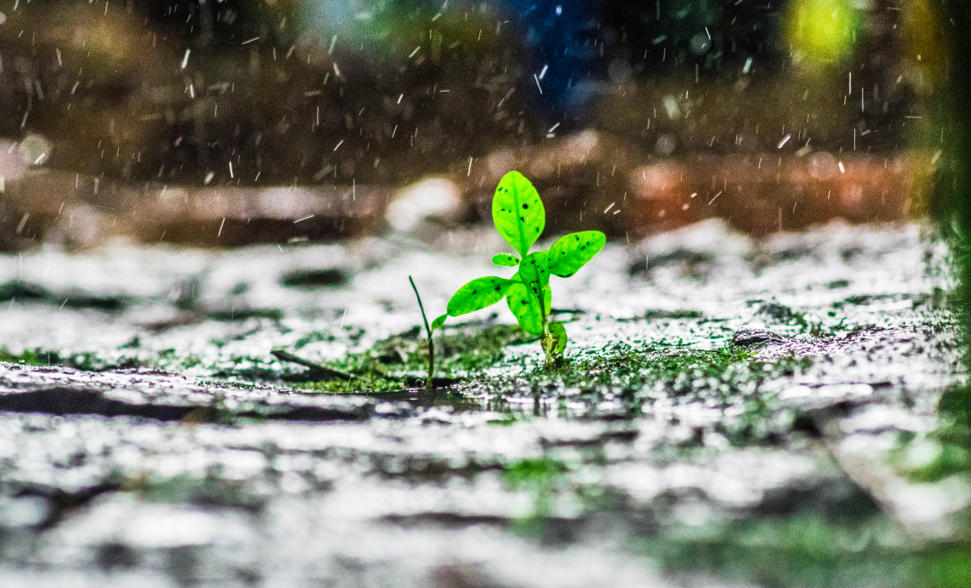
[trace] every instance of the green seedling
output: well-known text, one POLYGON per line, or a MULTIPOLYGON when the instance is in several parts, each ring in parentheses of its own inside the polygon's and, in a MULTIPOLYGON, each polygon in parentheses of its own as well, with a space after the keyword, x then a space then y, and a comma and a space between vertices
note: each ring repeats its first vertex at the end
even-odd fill
POLYGON ((434 353, 433 330, 429 325, 418 290, 411 276, 409 276, 409 280, 417 298, 427 335, 428 345, 428 374, 425 383, 425 389, 430 390, 434 388, 434 353))
POLYGON ((571 277, 603 248, 607 239, 601 231, 585 231, 568 234, 557 240, 549 250, 530 253, 530 249, 543 232, 545 225, 545 210, 539 195, 530 181, 518 172, 512 171, 503 176, 496 189, 492 204, 493 221, 498 232, 521 257, 507 253, 499 253, 492 258, 494 264, 505 267, 518 267, 518 271, 510 278, 491 276, 475 279, 461 287, 449 300, 446 313, 433 320, 429 333, 442 326, 449 316, 455 317, 485 308, 505 298, 508 306, 523 330, 539 337, 545 356, 546 367, 551 368, 566 346, 568 339, 563 323, 549 321, 551 299, 550 276, 571 277))

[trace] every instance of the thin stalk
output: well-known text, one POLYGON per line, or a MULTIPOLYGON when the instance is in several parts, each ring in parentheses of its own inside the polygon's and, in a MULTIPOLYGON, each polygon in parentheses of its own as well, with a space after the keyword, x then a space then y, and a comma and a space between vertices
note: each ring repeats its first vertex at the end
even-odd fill
POLYGON ((330 368, 299 357, 284 350, 272 350, 271 354, 281 360, 302 365, 311 369, 311 376, 320 381, 337 380, 350 381, 353 377, 353 375, 330 368))
POLYGON ((429 390, 433 390, 434 358, 434 347, 432 331, 426 316, 421 299, 416 286, 411 276, 408 277, 409 281, 416 295, 426 331, 427 335, 429 356, 428 367, 428 374, 425 383, 425 389, 429 390))

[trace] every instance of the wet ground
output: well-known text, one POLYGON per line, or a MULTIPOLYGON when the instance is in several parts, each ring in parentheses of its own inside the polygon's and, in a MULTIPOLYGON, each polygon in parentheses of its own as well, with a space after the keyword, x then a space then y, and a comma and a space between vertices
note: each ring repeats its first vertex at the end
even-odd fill
POLYGON ((418 586, 453 587, 746 586, 917 586, 928 577, 928 557, 967 537, 960 516, 971 504, 971 485, 963 473, 920 484, 912 474, 938 461, 936 402, 947 385, 964 377, 947 300, 946 247, 923 225, 828 226, 754 240, 712 220, 636 243, 613 243, 571 280, 553 279, 553 308, 572 338, 564 360, 554 372, 544 372, 539 344, 507 326, 513 318, 500 306, 451 321, 437 341, 439 376, 455 382, 431 392, 410 389, 424 374, 419 310, 407 278, 413 276, 430 316, 441 314, 451 293, 471 278, 509 273, 488 263, 503 243, 492 230, 456 230, 429 241, 398 235, 327 245, 264 246, 232 250, 114 247, 77 255, 43 250, 0 258, 0 378, 0 578, 5 586, 418 586), (351 375, 352 379, 316 382, 320 372, 271 354, 280 349, 351 375))

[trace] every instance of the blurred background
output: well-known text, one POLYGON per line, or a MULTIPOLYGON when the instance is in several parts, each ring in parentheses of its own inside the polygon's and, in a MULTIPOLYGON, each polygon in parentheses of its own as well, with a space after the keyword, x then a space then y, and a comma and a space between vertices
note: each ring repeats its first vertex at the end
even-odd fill
POLYGON ((488 203, 500 175, 517 168, 537 183, 552 218, 549 232, 598 227, 616 239, 631 239, 717 215, 754 235, 803 227, 839 216, 853 222, 902 220, 925 213, 949 131, 945 93, 954 19, 933 0, 554 0, 115 0, 5 1, 0 9, 0 248, 17 251, 43 242, 69 249, 92 247, 111 239, 218 246, 337 239, 388 230, 419 231, 434 217, 438 227, 489 220, 488 203))

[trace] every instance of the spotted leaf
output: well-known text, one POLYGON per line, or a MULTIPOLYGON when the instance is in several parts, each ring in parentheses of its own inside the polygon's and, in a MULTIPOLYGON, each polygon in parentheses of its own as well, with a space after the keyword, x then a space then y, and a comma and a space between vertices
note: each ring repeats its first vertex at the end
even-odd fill
POLYGON ((606 236, 601 231, 585 231, 568 234, 555 241, 549 252, 549 271, 554 275, 565 278, 573 276, 576 272, 599 252, 604 246, 606 242, 606 236))
POLYGON ((538 193, 531 183, 520 172, 512 171, 504 175, 497 186, 492 203, 492 211, 494 223, 499 234, 523 257, 527 255, 530 248, 540 236, 545 226, 545 210, 538 193))
POLYGON ((500 253, 495 255, 492 259, 492 261, 495 265, 509 267, 515 267, 520 263, 520 259, 513 255, 504 253, 500 253))
POLYGON ((540 251, 527 255, 520 264, 519 274, 522 282, 528 285, 531 283, 539 284, 534 290, 538 291, 538 287, 545 287, 549 282, 550 269, 549 268, 549 251, 540 251))
POLYGON ((479 310, 494 304, 503 298, 511 287, 517 283, 512 280, 491 276, 473 280, 461 287, 450 299, 447 306, 447 314, 451 316, 458 316, 479 310))
MULTIPOLYGON (((507 305, 522 329, 531 334, 539 336, 543 335, 542 313, 540 311, 539 302, 534 290, 528 290, 526 284, 516 281, 506 294, 507 305)), ((551 306, 551 287, 546 283, 543 292, 546 313, 548 316, 551 306)), ((519 280, 521 275, 518 273, 513 276, 513 280, 519 280)))

